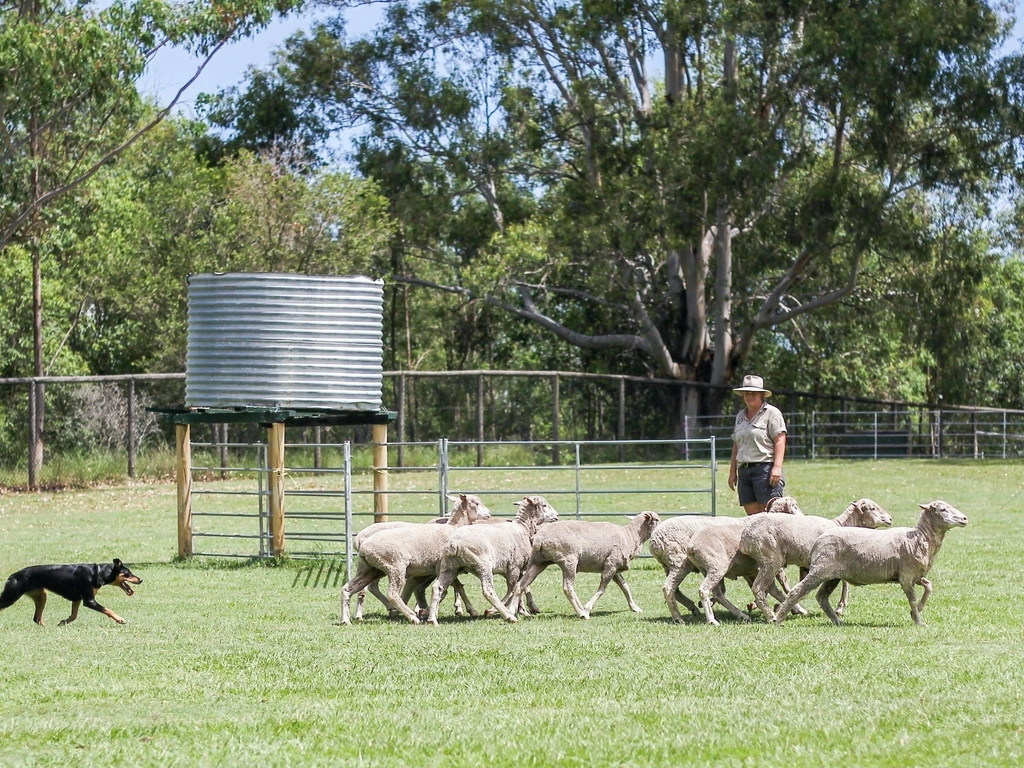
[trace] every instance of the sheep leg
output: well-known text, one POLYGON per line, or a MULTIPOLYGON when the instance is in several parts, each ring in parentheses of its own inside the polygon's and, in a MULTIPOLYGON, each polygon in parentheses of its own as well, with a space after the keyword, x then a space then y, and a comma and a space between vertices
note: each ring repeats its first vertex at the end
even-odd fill
POLYGON ((457 577, 452 581, 451 586, 456 593, 455 604, 455 614, 460 616, 468 614, 471 618, 478 618, 479 614, 473 606, 469 598, 461 581, 457 577))
POLYGON ((724 576, 710 575, 705 578, 705 582, 701 586, 701 601, 705 608, 705 612, 706 618, 709 614, 711 618, 710 624, 718 625, 711 610, 711 596, 713 595, 716 601, 730 612, 733 616, 742 621, 749 622, 750 618, 748 614, 744 613, 733 604, 725 597, 724 584, 724 576), (712 588, 709 588, 706 596, 703 592, 704 586, 709 577, 713 579, 717 577, 717 581, 712 588))
POLYGON ((921 598, 917 603, 919 612, 923 610, 928 599, 932 591, 932 587, 931 582, 926 578, 922 577, 914 583, 923 587, 923 594, 921 598))
POLYGON ((907 597, 910 607, 912 617, 916 625, 924 627, 925 623, 920 616, 920 609, 917 602, 914 588, 917 582, 916 579, 912 581, 901 579, 900 583, 907 597))
POLYGON ((840 599, 835 609, 836 614, 842 617, 845 613, 848 604, 849 588, 849 583, 843 580, 840 599))
POLYGON ((684 622, 678 610, 677 601, 683 603, 694 616, 698 613, 697 606, 677 589, 684 579, 694 570, 690 563, 687 559, 682 566, 678 567, 673 566, 669 571, 663 586, 663 594, 671 616, 674 622, 679 623, 684 622))
POLYGON ((639 613, 643 613, 642 609, 634 600, 628 585, 621 573, 616 573, 613 577, 614 582, 617 584, 622 591, 632 612, 639 613))
POLYGON ((615 574, 615 571, 606 569, 602 572, 597 592, 594 595, 584 606, 584 610, 589 614, 593 609, 599 599, 604 593, 608 584, 615 574))
POLYGON ((342 587, 340 604, 341 612, 341 623, 347 625, 351 624, 350 615, 350 605, 352 596, 361 591, 369 584, 380 579, 377 571, 361 560, 356 576, 342 587))
POLYGON ((455 571, 448 570, 442 567, 441 571, 433 585, 433 592, 427 620, 434 625, 438 625, 437 616, 440 603, 447 591, 448 586, 454 581, 457 575, 455 571))
POLYGON ((525 592, 527 592, 532 582, 551 564, 548 562, 531 561, 526 571, 516 584, 516 593, 521 596, 525 592))
POLYGON ((797 585, 795 585, 786 598, 778 608, 772 621, 775 624, 780 624, 798 602, 812 590, 819 586, 827 577, 823 574, 820 575, 808 573, 797 585))
POLYGON ((541 612, 533 597, 532 592, 528 587, 524 593, 526 604, 532 615, 537 615, 541 612))
POLYGON ((773 587, 776 575, 782 571, 777 561, 764 560, 759 564, 757 573, 751 584, 751 590, 753 594, 755 604, 768 621, 772 620, 774 614, 769 605, 767 599, 768 590, 773 587))
POLYGON ((515 623, 517 619, 516 615, 509 610, 500 599, 495 591, 493 581, 493 573, 487 568, 482 568, 478 574, 482 585, 483 594, 505 620, 511 623, 515 623))
POLYGON ((824 612, 833 623, 837 625, 841 625, 843 620, 836 614, 829 601, 830 596, 837 586, 841 583, 841 579, 827 579, 820 586, 816 596, 817 601, 824 612))
POLYGON ((416 613, 410 609, 406 602, 402 598, 402 591, 405 586, 406 579, 404 567, 393 567, 388 570, 389 585, 387 594, 388 598, 395 606, 398 610, 410 623, 419 624, 420 620, 416 613))
POLYGON ((577 569, 577 561, 567 561, 560 564, 563 575, 563 591, 579 618, 584 619, 589 619, 589 612, 580 601, 576 593, 574 585, 577 569))

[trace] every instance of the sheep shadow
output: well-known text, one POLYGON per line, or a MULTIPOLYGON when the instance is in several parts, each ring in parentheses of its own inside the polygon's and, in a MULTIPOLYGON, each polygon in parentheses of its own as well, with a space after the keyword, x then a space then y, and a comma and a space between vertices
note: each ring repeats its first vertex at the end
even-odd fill
POLYGON ((345 567, 343 563, 331 561, 323 561, 301 567, 296 573, 292 588, 302 587, 309 588, 340 588, 344 583, 345 567))

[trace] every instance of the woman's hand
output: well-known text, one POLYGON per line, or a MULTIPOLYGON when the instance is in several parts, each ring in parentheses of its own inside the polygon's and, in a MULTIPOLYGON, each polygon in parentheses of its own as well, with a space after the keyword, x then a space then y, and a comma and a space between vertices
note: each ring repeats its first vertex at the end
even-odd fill
POLYGON ((778 485, 782 478, 782 471, 781 467, 773 466, 770 475, 770 484, 773 488, 778 485))
POLYGON ((737 471, 734 466, 730 468, 728 479, 728 483, 729 489, 734 491, 736 488, 738 480, 738 476, 737 471))

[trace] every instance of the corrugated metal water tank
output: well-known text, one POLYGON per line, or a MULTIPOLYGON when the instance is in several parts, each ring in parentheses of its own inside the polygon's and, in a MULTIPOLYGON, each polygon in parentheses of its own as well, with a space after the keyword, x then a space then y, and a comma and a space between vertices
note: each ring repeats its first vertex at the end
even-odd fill
POLYGON ((186 405, 190 407, 266 407, 376 411, 382 404, 383 332, 383 282, 363 277, 320 276, 262 273, 191 274, 188 283, 188 335, 186 377, 186 405))

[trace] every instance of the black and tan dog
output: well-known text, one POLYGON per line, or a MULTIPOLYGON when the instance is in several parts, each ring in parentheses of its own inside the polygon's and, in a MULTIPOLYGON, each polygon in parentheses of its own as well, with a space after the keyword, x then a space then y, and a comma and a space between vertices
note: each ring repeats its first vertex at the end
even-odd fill
POLYGON ((127 621, 99 604, 94 598, 101 587, 111 584, 120 587, 129 597, 134 594, 130 584, 141 584, 141 579, 133 574, 120 560, 115 558, 111 564, 78 564, 30 566, 16 572, 9 577, 0 596, 0 611, 10 606, 24 595, 28 595, 35 603, 34 621, 43 627, 42 615, 46 604, 48 590, 72 602, 71 616, 59 623, 64 625, 75 621, 81 604, 106 615, 121 625, 127 621))

